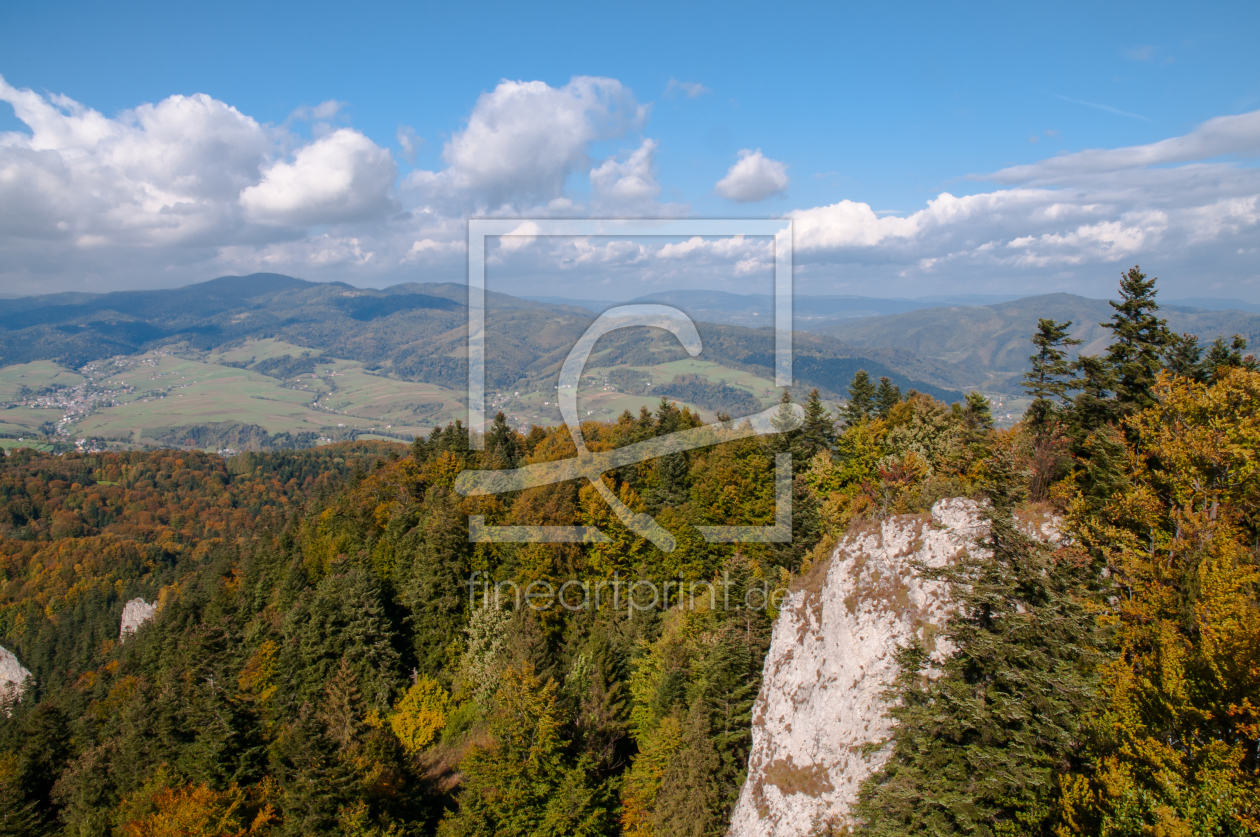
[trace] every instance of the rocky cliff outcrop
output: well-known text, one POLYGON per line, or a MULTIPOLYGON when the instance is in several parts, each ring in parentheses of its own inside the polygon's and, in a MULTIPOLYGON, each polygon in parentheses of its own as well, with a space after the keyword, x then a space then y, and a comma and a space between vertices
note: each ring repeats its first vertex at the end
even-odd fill
POLYGON ((22 693, 26 679, 30 677, 31 673, 23 667, 13 653, 0 646, 0 708, 5 708, 18 699, 22 693))
POLYGON ((854 825, 849 815, 863 780, 880 767, 888 756, 888 750, 863 751, 887 738, 890 728, 882 695, 898 674, 894 652, 917 637, 939 658, 951 649, 935 635, 951 607, 945 583, 925 581, 913 565, 942 566, 975 547, 987 527, 978 504, 965 498, 938 501, 930 515, 902 516, 851 531, 839 544, 829 563, 783 602, 765 664, 763 684, 753 712, 753 738, 748 777, 731 819, 730 837, 801 837, 831 830, 842 833, 854 825))
POLYGON ((143 598, 136 598, 126 603, 122 614, 119 641, 125 640, 128 634, 135 633, 141 625, 153 618, 156 611, 156 605, 148 603, 143 598))

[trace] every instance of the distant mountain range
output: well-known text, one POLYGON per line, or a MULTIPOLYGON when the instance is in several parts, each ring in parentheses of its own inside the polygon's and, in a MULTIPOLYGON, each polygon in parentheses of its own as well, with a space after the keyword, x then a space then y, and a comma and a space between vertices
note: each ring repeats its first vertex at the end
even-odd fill
MULTIPOLYGON (((941 307, 827 324, 816 331, 836 338, 856 348, 892 347, 957 367, 966 376, 992 375, 993 387, 1017 392, 1019 376, 1027 369, 1031 346, 1029 340, 1040 317, 1072 322, 1071 336, 1084 341, 1075 353, 1097 354, 1105 350, 1111 333, 1100 324, 1109 320, 1114 312, 1108 302, 1063 293, 1029 297, 993 305, 941 307)), ((1209 310, 1177 304, 1164 304, 1159 311, 1175 333, 1194 333, 1203 341, 1240 334, 1260 351, 1260 315, 1237 310, 1209 310)))
MULTIPOLYGON (((462 390, 466 384, 466 285, 449 283, 402 284, 382 290, 357 288, 340 283, 313 283, 274 273, 217 279, 177 289, 99 294, 67 293, 14 299, 0 307, 0 367, 46 359, 74 368, 93 360, 134 353, 179 342, 204 351, 252 338, 272 337, 361 363, 380 374, 462 390)), ((553 384, 566 355, 596 314, 584 307, 487 292, 486 388, 528 388, 553 384)), ((800 334, 796 342, 797 382, 839 396, 859 367, 876 376, 887 375, 904 389, 914 388, 950 401, 958 399, 967 380, 948 365, 882 347, 858 351, 827 335, 800 334)), ((698 317, 705 346, 703 359, 773 379, 773 336, 766 331, 698 317)), ((687 358, 675 340, 655 336, 645 344, 642 335, 619 333, 601 340, 598 363, 653 365, 687 358)))
MULTIPOLYGON (((615 305, 653 303, 670 305, 685 311, 695 320, 758 327, 771 325, 775 298, 769 294, 738 294, 721 291, 701 290, 676 290, 649 294, 626 301, 575 299, 552 296, 528 296, 523 298, 539 302, 580 306, 598 314, 615 305)), ((1015 296, 987 295, 943 295, 909 299, 883 298, 848 295, 795 295, 794 300, 794 316, 797 328, 805 330, 832 321, 900 313, 926 308, 959 305, 985 305, 1019 298, 1015 296)))
MULTIPOLYGON (((901 314, 930 309, 978 308, 1018 302, 1024 299, 1043 299, 1049 296, 1088 299, 1068 294, 1038 296, 945 294, 906 299, 843 295, 794 295, 793 311, 796 329, 833 334, 833 326, 859 319, 901 314)), ((577 306, 598 313, 616 305, 642 303, 668 304, 681 309, 697 320, 758 327, 771 325, 775 300, 770 294, 743 294, 706 290, 676 290, 649 294, 626 301, 575 299, 553 296, 528 296, 523 298, 543 303, 577 306)), ((1190 308, 1206 311, 1229 311, 1260 314, 1260 305, 1237 299, 1184 298, 1163 300, 1162 305, 1167 308, 1190 308)), ((1104 305, 1107 300, 1091 300, 1104 305)))
MULTIPOLYGON (((466 380, 466 285, 453 283, 407 283, 377 291, 338 283, 314 283, 276 273, 225 277, 177 289, 96 294, 70 293, 8 299, 0 308, 0 366, 49 359, 76 368, 89 361, 180 342, 205 350, 250 338, 274 337, 359 362, 382 373, 462 390, 466 380)), ((1066 293, 1012 299, 976 296, 941 296, 910 300, 854 296, 801 296, 794 299, 797 382, 840 396, 857 368, 952 401, 968 388, 1014 395, 1031 350, 1029 340, 1039 317, 1073 321, 1073 335, 1085 341, 1081 352, 1103 351, 1109 334, 1100 324, 1113 313, 1107 302, 1066 293)), ((568 350, 597 313, 614 303, 549 297, 522 298, 487 292, 487 388, 544 384, 555 376, 568 350)), ((702 325, 706 359, 734 368, 772 377, 772 296, 679 289, 643 296, 629 302, 670 304, 685 311, 702 325)), ((1192 299, 1167 303, 1161 311, 1175 331, 1196 333, 1205 341, 1238 333, 1260 346, 1260 307, 1236 300, 1192 299)), ((662 363, 686 357, 674 341, 653 339, 648 358, 638 336, 620 334, 603 338, 600 362, 662 363)))

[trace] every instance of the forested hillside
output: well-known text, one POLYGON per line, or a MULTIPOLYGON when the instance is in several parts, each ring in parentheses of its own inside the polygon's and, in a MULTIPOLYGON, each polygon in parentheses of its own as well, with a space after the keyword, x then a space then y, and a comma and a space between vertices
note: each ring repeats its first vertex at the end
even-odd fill
MULTIPOLYGON (((1071 337, 1082 341, 1080 351, 1086 354, 1104 353, 1113 335, 1103 324, 1112 316, 1107 300, 1091 299, 1061 292, 989 305, 960 307, 938 307, 827 324, 813 329, 841 340, 857 348, 894 347, 923 358, 956 365, 977 381, 984 381, 987 373, 997 376, 989 384, 1009 392, 1017 391, 1018 377, 1028 370, 1027 340, 1040 318, 1072 322, 1071 337)), ((1206 341, 1239 333, 1254 345, 1260 340, 1260 315, 1238 310, 1205 310, 1184 306, 1163 308, 1169 330, 1176 334, 1193 333, 1206 341)))
MULTIPOLYGON (((0 715, 0 833, 98 835, 721 835, 745 775, 762 664, 780 595, 824 564, 842 532, 894 514, 922 512, 944 497, 985 498, 992 517, 991 558, 966 561, 946 573, 963 607, 946 629, 957 652, 932 672, 925 647, 905 650, 891 761, 865 788, 863 813, 873 834, 1256 834, 1260 716, 1260 627, 1255 543, 1260 535, 1260 374, 1240 343, 1204 347, 1170 334, 1157 315, 1153 283, 1134 270, 1126 279, 1108 354, 1069 362, 1069 325, 1044 319, 1034 337, 1031 416, 1012 430, 996 431, 983 396, 948 404, 857 372, 842 416, 829 415, 814 393, 800 429, 672 454, 606 474, 606 488, 675 535, 678 548, 667 553, 623 527, 593 486, 564 482, 499 496, 463 497, 453 489, 460 472, 569 459, 577 453, 567 428, 533 428, 523 435, 498 418, 477 453, 457 422, 407 447, 382 441, 222 458, 192 452, 48 455, 19 450, 0 462, 0 643, 33 672, 23 695, 0 715), (708 543, 697 526, 774 523, 774 461, 783 452, 794 460, 791 543, 708 543), (469 543, 471 517, 486 525, 596 526, 605 536, 580 543, 469 543), (1010 522, 1014 508, 1024 504, 1065 514, 1070 540, 1059 548, 1035 545, 1010 522), (120 642, 122 603, 138 596, 158 604, 154 619, 120 642)), ((582 426, 590 450, 608 450, 701 425, 697 416, 662 399, 655 410, 582 426)))

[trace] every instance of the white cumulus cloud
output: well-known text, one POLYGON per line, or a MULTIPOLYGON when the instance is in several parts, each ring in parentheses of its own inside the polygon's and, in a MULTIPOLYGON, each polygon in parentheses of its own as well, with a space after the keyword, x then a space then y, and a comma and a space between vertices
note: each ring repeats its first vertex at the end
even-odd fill
POLYGON ((0 135, 0 238, 28 238, 139 245, 183 244, 212 241, 231 234, 236 221, 235 198, 241 189, 256 181, 275 144, 265 128, 232 107, 203 94, 170 97, 156 104, 145 104, 111 119, 64 96, 48 96, 12 87, 0 77, 0 101, 8 102, 31 133, 11 132, 0 135))
POLYGON ((445 144, 442 157, 447 167, 440 172, 416 171, 407 176, 406 185, 421 198, 453 209, 478 205, 495 210, 506 204, 524 206, 562 198, 566 178, 589 164, 588 151, 592 142, 616 138, 643 124, 649 109, 636 101, 631 91, 615 79, 579 76, 558 89, 539 81, 505 81, 478 99, 466 127, 445 144))
POLYGON ((589 172, 592 188, 597 201, 615 205, 641 204, 654 200, 660 193, 661 189, 654 170, 654 159, 657 143, 651 139, 645 139, 640 146, 624 160, 620 160, 614 155, 589 172))
POLYGON ((729 200, 742 203, 761 201, 773 195, 780 194, 788 187, 789 180, 784 163, 765 157, 759 148, 755 151, 744 149, 739 152, 739 159, 728 171, 725 177, 717 183, 715 189, 718 195, 729 200))
POLYGON ((395 207, 390 194, 397 172, 391 154, 354 129, 344 128, 319 138, 298 150, 292 162, 277 162, 266 171, 260 183, 242 190, 240 202, 250 220, 268 224, 299 226, 357 221, 380 216, 395 207))

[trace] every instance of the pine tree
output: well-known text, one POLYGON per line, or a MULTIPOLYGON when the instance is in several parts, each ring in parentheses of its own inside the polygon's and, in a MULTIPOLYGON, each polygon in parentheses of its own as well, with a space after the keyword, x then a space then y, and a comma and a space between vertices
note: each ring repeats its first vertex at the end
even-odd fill
POLYGON ((1037 351, 1029 358, 1032 370, 1024 375, 1024 391, 1033 396, 1034 400, 1028 411, 1028 418, 1031 425, 1039 434, 1046 431, 1056 410, 1069 402, 1068 393, 1073 387, 1071 368, 1065 348, 1078 345, 1084 341, 1069 337, 1072 321, 1057 323, 1053 319, 1039 318, 1038 329, 1031 339, 1037 351))
POLYGON ((892 409, 902 401, 901 393, 898 387, 892 383, 890 377, 882 376, 875 397, 875 409, 880 418, 888 416, 892 409))
POLYGON ((657 458, 652 469, 652 481, 642 497, 649 514, 655 514, 665 507, 679 508, 689 500, 688 465, 685 453, 672 453, 657 458))
POLYGON ((847 424, 853 425, 869 418, 874 408, 874 401, 876 393, 876 386, 871 382, 868 372, 859 368, 848 388, 849 398, 843 412, 843 417, 847 424))
POLYGON ((284 821, 281 834, 292 837, 321 833, 334 833, 339 810, 356 802, 357 781, 353 769, 338 756, 336 744, 328 738, 312 707, 304 706, 294 721, 287 725, 274 746, 272 765, 281 791, 280 805, 284 821))
POLYGON ((1236 333, 1228 345, 1222 337, 1217 337, 1211 345, 1203 362, 1203 372, 1202 379, 1221 380, 1228 369, 1245 368, 1254 371, 1259 367, 1254 356, 1243 356, 1248 346, 1247 340, 1236 333))
POLYGON ((976 391, 966 393, 963 416, 968 442, 972 443, 981 441, 985 432, 994 429, 994 422, 988 398, 976 391))
POLYGON ((1202 361, 1203 350, 1196 335, 1189 333, 1184 333, 1179 336, 1175 334, 1166 355, 1166 367, 1168 371, 1175 375, 1197 381, 1202 380, 1204 371, 1202 361))
MULTIPOLYGON (((674 453, 656 458, 652 470, 652 477, 643 497, 648 513, 655 514, 665 507, 679 508, 689 499, 688 462, 685 453, 674 453)), ((654 421, 648 416, 650 436, 663 436, 684 428, 682 414, 675 404, 663 396, 658 403, 654 421)))
POLYGON ((800 433, 802 442, 801 449, 803 463, 821 451, 830 450, 834 447, 837 437, 834 418, 822 403, 818 388, 813 388, 804 407, 804 421, 800 433))
POLYGON ((1079 394, 1075 397, 1069 417, 1073 435, 1079 441, 1095 429, 1118 421, 1121 416, 1120 406, 1112 396, 1116 384, 1114 374, 1105 359, 1094 356, 1081 355, 1072 365, 1079 375, 1079 394))
POLYGON ((611 820, 602 788, 588 781, 589 764, 583 757, 571 764, 565 757, 566 742, 560 737, 564 720, 557 701, 555 680, 543 684, 528 664, 521 668, 509 667, 502 678, 490 724, 493 743, 487 747, 474 746, 459 765, 464 778, 458 798, 459 811, 447 813, 438 830, 440 837, 469 837, 494 834, 544 835, 587 837, 606 833, 611 820))
POLYGON ((764 443, 766 450, 773 454, 790 451, 792 447, 792 440, 799 430, 796 425, 796 415, 793 409, 789 391, 784 388, 779 401, 779 408, 776 413, 771 419, 771 423, 776 432, 766 437, 764 443))
POLYGON ((435 674, 453 662, 447 658, 452 642, 458 638, 469 599, 469 588, 464 584, 470 570, 470 560, 466 519, 460 512, 457 498, 445 489, 432 489, 429 498, 429 516, 403 544, 411 551, 410 560, 400 571, 399 598, 410 612, 415 659, 422 673, 435 674))
POLYGON ((667 435, 678 430, 681 424, 681 413, 675 404, 666 399, 663 395, 658 403, 655 418, 655 436, 667 435))
POLYGON ((496 414, 490 432, 486 435, 483 459, 488 468, 514 468, 519 465, 523 455, 519 438, 514 430, 508 426, 505 414, 501 411, 496 414))
POLYGON ((64 710, 47 700, 22 713, 20 747, 16 764, 16 778, 20 781, 26 797, 36 803, 35 812, 40 815, 51 812, 55 782, 69 761, 73 751, 69 723, 64 710))
POLYGON ((653 818, 654 834, 666 837, 719 837, 726 832, 726 822, 722 806, 721 789, 717 778, 721 765, 721 759, 715 747, 704 700, 692 704, 684 727, 681 745, 671 756, 665 767, 660 788, 656 797, 653 818))
POLYGON ((1175 340, 1164 320, 1157 317, 1155 278, 1148 279, 1136 265, 1122 277, 1120 285, 1121 301, 1108 303, 1116 310, 1110 321, 1102 324, 1112 332, 1113 340, 1105 357, 1115 376, 1115 398, 1123 414, 1129 415, 1154 403, 1151 391, 1157 376, 1163 367, 1165 354, 1175 340))
POLYGON ((39 833, 40 819, 35 809, 35 799, 26 799, 23 792, 16 754, 0 755, 0 835, 22 837, 39 833))
POLYGON ((922 645, 915 644, 898 654, 901 672, 894 687, 892 753, 882 769, 864 784, 856 812, 868 825, 861 833, 880 836, 971 834, 1053 834, 1052 807, 1058 793, 1057 778, 1080 761, 1085 715, 1096 703, 1103 636, 1081 597, 1097 586, 1093 566, 1033 541, 1017 530, 1012 514, 1018 494, 1012 453, 1001 452, 988 461, 991 526, 986 545, 989 553, 965 557, 959 564, 931 573, 949 582, 960 611, 945 625, 945 635, 957 650, 938 665, 943 672, 934 680, 927 679, 934 663, 922 645))

